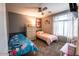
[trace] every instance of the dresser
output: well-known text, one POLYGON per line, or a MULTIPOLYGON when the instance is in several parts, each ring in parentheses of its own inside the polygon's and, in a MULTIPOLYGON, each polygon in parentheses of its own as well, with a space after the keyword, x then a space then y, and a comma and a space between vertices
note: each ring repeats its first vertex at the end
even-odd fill
POLYGON ((28 26, 26 30, 28 31, 26 31, 27 37, 31 40, 35 40, 36 38, 36 27, 32 26, 28 26))

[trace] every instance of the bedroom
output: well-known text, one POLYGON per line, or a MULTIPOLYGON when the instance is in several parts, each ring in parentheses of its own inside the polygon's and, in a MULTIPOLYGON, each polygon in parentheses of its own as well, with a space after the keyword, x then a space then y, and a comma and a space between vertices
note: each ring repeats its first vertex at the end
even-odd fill
MULTIPOLYGON (((62 51, 59 50, 67 43, 69 43, 72 44, 70 43, 76 44, 75 41, 76 41, 78 36, 77 33, 78 33, 77 28, 78 30, 77 24, 78 26, 77 20, 78 22, 77 17, 78 19, 77 11, 72 13, 70 10, 69 4, 67 3, 43 3, 45 4, 41 3, 35 3, 37 4, 29 3, 22 3, 24 4, 18 3, 19 4, 15 3, 8 3, 6 4, 7 14, 7 19, 8 35, 9 39, 13 36, 19 33, 19 34, 23 34, 24 36, 28 38, 35 44, 39 51, 35 52, 35 54, 31 52, 27 54, 27 55, 31 54, 29 55, 42 56, 58 56, 65 55, 65 52, 64 55, 62 51), (75 21, 73 20, 76 19, 75 21)), ((76 49, 72 48, 73 51, 76 51, 74 50, 76 49)), ((74 53, 76 52, 71 52, 74 53)), ((16 50, 18 50, 17 48, 16 50)))

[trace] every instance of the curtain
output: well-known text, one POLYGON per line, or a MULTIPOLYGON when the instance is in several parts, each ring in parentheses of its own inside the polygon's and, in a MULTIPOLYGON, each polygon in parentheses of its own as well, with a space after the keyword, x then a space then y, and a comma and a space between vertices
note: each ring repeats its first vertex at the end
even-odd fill
POLYGON ((74 14, 73 16, 73 14, 69 12, 70 13, 65 13, 57 15, 55 15, 53 19, 54 19, 53 28, 54 35, 61 36, 65 36, 70 38, 77 37, 78 29, 77 31, 78 27, 78 21, 75 16, 74 14))

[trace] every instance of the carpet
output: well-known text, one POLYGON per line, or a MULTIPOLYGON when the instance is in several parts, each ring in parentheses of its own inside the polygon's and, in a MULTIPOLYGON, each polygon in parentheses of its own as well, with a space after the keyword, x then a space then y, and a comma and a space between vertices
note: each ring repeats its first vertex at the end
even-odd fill
POLYGON ((60 50, 65 43, 60 41, 58 41, 52 42, 49 46, 46 44, 47 43, 39 39, 37 39, 33 41, 39 49, 38 53, 37 51, 37 56, 60 56, 60 50))

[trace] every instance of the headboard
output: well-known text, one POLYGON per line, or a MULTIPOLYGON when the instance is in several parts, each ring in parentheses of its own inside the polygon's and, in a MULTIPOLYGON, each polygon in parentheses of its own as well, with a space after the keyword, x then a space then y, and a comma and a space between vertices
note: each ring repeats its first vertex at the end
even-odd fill
POLYGON ((10 38, 15 35, 18 34, 24 34, 22 35, 26 36, 26 32, 18 32, 14 33, 9 33, 9 38, 10 38))

